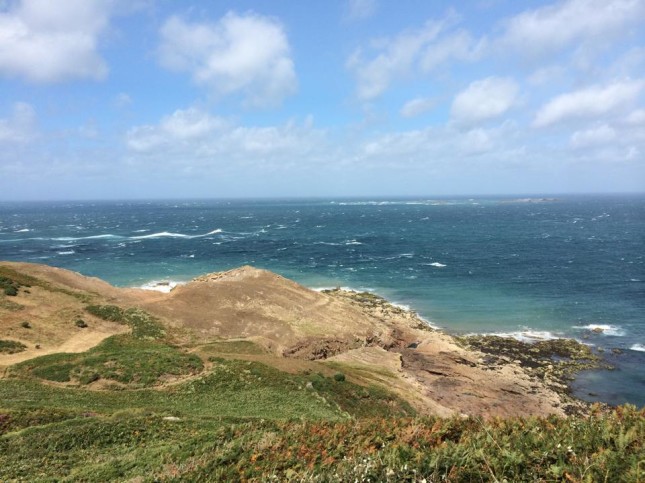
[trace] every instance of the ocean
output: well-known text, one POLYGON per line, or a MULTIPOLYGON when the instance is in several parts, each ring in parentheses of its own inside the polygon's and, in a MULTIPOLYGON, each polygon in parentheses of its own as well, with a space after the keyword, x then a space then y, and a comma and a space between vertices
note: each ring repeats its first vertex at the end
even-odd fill
POLYGON ((312 288, 343 287, 371 291, 416 311, 431 324, 454 334, 485 333, 498 334, 525 340, 560 337, 574 338, 601 349, 616 369, 583 372, 573 384, 574 394, 586 400, 645 405, 645 195, 569 196, 552 198, 365 199, 132 201, 114 202, 0 202, 0 259, 49 264, 101 278, 117 286, 135 286, 163 290, 203 273, 224 270, 247 264, 269 269, 312 288))

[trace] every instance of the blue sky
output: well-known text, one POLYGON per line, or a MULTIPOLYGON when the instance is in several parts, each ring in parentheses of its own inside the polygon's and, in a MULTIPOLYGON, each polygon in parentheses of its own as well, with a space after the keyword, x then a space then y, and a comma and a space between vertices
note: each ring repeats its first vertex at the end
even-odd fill
POLYGON ((641 0, 583 0, 545 1, 477 0, 463 2, 359 0, 251 1, 0 0, 0 200, 322 196, 440 196, 478 194, 645 192, 645 3, 641 0))

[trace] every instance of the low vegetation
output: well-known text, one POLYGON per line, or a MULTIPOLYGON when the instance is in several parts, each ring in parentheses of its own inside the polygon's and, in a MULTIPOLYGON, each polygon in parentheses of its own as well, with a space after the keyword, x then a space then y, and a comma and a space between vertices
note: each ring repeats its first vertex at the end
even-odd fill
POLYGON ((0 354, 12 354, 21 352, 26 350, 27 346, 20 342, 11 340, 0 340, 0 354))
POLYGON ((8 277, 0 276, 0 289, 5 295, 10 296, 16 296, 21 285, 21 284, 8 277))
POLYGON ((203 368, 202 361, 196 356, 188 354, 163 342, 140 339, 127 335, 111 336, 89 351, 78 354, 61 353, 42 356, 16 365, 12 370, 12 375, 30 376, 49 381, 86 385, 98 380, 117 382, 134 388, 154 386, 174 377, 198 374, 203 368))
POLYGON ((166 334, 165 330, 158 320, 151 316, 146 312, 137 308, 124 309, 113 305, 89 305, 84 309, 89 313, 104 320, 115 322, 130 326, 132 330, 132 336, 136 338, 146 338, 153 339, 163 338, 166 334))
POLYGON ((0 480, 20 479, 32 481, 41 479, 107 481, 111 480, 176 481, 423 481, 586 481, 638 482, 645 477, 642 459, 645 414, 632 407, 626 407, 580 420, 554 418, 501 420, 416 418, 373 418, 344 421, 261 420, 220 417, 169 416, 163 411, 124 411, 110 415, 53 410, 48 412, 18 410, 0 411, 0 469, 0 480))

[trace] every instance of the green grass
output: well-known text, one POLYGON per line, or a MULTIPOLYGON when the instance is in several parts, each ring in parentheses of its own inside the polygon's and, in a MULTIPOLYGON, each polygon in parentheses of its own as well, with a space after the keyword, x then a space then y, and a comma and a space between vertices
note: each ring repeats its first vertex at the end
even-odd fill
POLYGON ((11 340, 0 340, 0 354, 12 354, 21 352, 26 350, 27 346, 20 342, 11 340))
POLYGON ((15 296, 18 294, 18 290, 21 286, 21 284, 14 280, 8 277, 2 276, 0 274, 0 290, 7 296, 15 296))
POLYGON ((74 354, 63 353, 47 355, 23 362, 13 367, 11 371, 13 375, 31 376, 46 380, 58 382, 75 382, 81 384, 88 384, 100 379, 122 383, 135 387, 145 387, 152 386, 164 381, 169 376, 181 376, 199 373, 203 368, 202 361, 195 355, 187 354, 176 348, 159 341, 135 338, 129 335, 111 336, 92 349, 84 353, 74 354))
POLYGON ((132 336, 136 338, 160 338, 167 334, 158 320, 142 310, 137 308, 124 309, 120 307, 112 305, 89 305, 84 308, 87 312, 104 320, 129 325, 132 329, 132 336))
POLYGON ((30 427, 0 436, 0 480, 18 479, 32 481, 52 480, 123 481, 140 477, 144 481, 268 481, 422 481, 510 481, 639 482, 645 477, 643 465, 645 413, 625 406, 607 414, 598 414, 587 419, 538 418, 484 421, 477 419, 449 418, 379 418, 344 421, 247 420, 217 417, 188 417, 168 421, 159 413, 129 411, 109 416, 55 412, 49 419, 40 414, 7 412, 3 417, 23 428, 29 421, 30 427))
POLYGON ((210 343, 200 346, 201 352, 216 354, 235 354, 258 355, 266 354, 267 352, 264 348, 251 341, 241 340, 237 341, 219 341, 210 343))

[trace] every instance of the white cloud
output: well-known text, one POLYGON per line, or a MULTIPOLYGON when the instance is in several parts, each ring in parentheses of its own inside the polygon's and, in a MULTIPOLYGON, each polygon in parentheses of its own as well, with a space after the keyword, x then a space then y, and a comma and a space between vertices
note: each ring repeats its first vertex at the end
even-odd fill
POLYGON ((264 127, 240 126, 196 108, 182 109, 161 119, 157 124, 133 127, 126 135, 126 144, 133 159, 152 159, 185 169, 212 168, 233 164, 260 165, 267 163, 277 166, 293 163, 305 156, 315 157, 317 152, 323 150, 326 142, 324 132, 314 128, 312 120, 308 118, 302 123, 288 122, 281 125, 264 127))
POLYGON ((585 148, 609 143, 615 140, 617 136, 615 129, 606 124, 601 124, 601 125, 585 130, 577 131, 573 133, 570 139, 570 145, 575 149, 585 148))
POLYGON ((348 0, 345 9, 345 18, 350 21, 364 19, 372 16, 376 12, 378 5, 377 0, 348 0))
POLYGON ((633 102, 638 96, 645 86, 645 82, 641 81, 627 80, 612 83, 606 86, 594 86, 557 96, 547 103, 537 112, 533 124, 537 127, 542 127, 573 119, 594 119, 602 115, 612 112, 633 102))
POLYGON ((370 49, 359 48, 348 59, 346 65, 357 79, 357 94, 360 100, 371 100, 381 95, 390 85, 395 80, 419 73, 427 73, 453 58, 464 60, 476 58, 481 45, 475 42, 465 31, 451 32, 458 20, 456 14, 449 12, 444 18, 437 20, 428 20, 421 28, 406 30, 393 37, 373 41, 370 49), (371 56, 366 56, 365 50, 373 51, 371 56))
POLYGON ((408 118, 414 117, 422 114, 429 111, 435 106, 436 102, 434 99, 422 98, 415 98, 405 103, 400 112, 401 116, 408 118))
POLYGON ((467 88, 456 96, 453 102, 451 110, 451 117, 459 123, 468 124, 492 119, 500 116, 509 110, 515 103, 519 90, 517 83, 511 78, 490 77, 472 82, 467 88))
POLYGON ((24 143, 32 139, 35 135, 36 113, 32 106, 26 103, 18 102, 13 105, 11 116, 5 119, 0 119, 0 143, 24 143))
POLYGON ((550 5, 526 11, 505 21, 505 30, 500 40, 501 48, 509 48, 533 55, 545 55, 569 46, 577 42, 590 41, 602 41, 613 35, 621 35, 631 26, 639 27, 645 19, 645 3, 641 0, 566 0, 550 5))
POLYGON ((625 118, 625 122, 628 124, 645 126, 645 109, 638 109, 633 111, 625 118))
POLYGON ((272 105, 281 102, 285 97, 294 93, 297 86, 297 80, 286 34, 282 25, 273 19, 252 13, 240 15, 230 12, 215 23, 192 23, 175 16, 169 18, 161 28, 161 43, 159 51, 159 59, 162 65, 172 70, 189 72, 195 83, 208 87, 216 94, 223 95, 242 92, 250 105, 272 105))
POLYGON ((448 35, 429 45, 424 51, 420 60, 420 67, 423 72, 428 72, 433 70, 452 59, 464 61, 470 61, 478 59, 482 55, 487 43, 486 38, 476 42, 472 35, 464 30, 460 30, 452 34, 448 35))
POLYGON ((54 2, 50 0, 23 0, 18 2, 12 2, 7 10, 3 12, 0 5, 0 74, 21 77, 33 82, 55 82, 78 78, 84 78, 98 80, 105 78, 108 71, 107 65, 97 50, 100 37, 107 27, 113 2, 106 0, 66 0, 62 2, 54 2))

